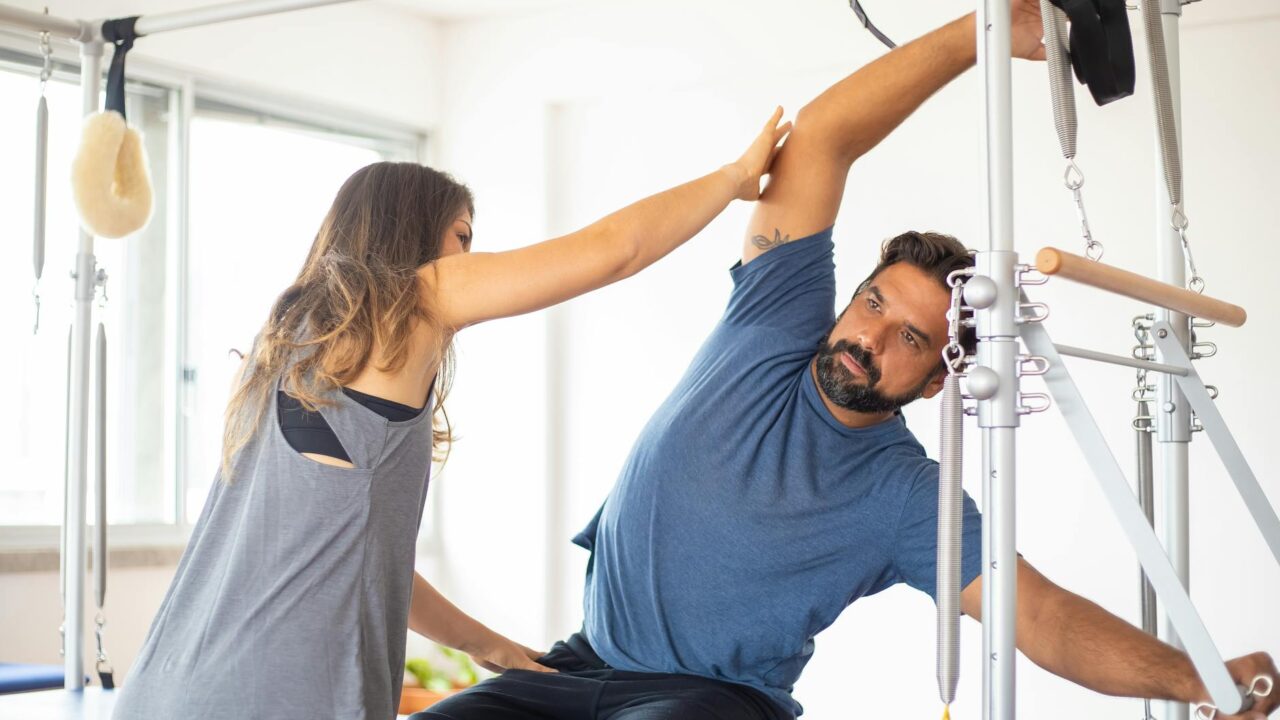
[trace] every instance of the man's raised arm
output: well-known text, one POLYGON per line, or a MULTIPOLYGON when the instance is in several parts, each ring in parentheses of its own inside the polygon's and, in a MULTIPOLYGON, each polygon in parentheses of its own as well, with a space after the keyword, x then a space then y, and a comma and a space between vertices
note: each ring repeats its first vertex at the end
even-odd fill
MULTIPOLYGON (((743 253, 744 263, 779 245, 817 232, 833 225, 843 196, 847 174, 854 161, 884 139, 928 98, 976 62, 976 25, 972 14, 952 22, 912 42, 890 52, 827 89, 799 112, 792 132, 772 166, 769 184, 757 205, 749 225, 743 253)), ((1043 59, 1042 32, 1038 0, 1013 0, 1013 54, 1030 59, 1043 59)))

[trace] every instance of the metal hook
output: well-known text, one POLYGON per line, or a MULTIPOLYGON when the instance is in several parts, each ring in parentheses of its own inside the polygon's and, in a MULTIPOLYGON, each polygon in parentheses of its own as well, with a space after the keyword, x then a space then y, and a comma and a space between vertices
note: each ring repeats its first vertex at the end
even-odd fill
POLYGON ((1034 392, 1032 393, 1019 393, 1019 404, 1017 408, 1017 414, 1024 415, 1043 412, 1047 410, 1051 407, 1051 400, 1049 395, 1045 393, 1034 392), (1041 401, 1039 405, 1023 405, 1021 401, 1032 400, 1032 399, 1041 401))
MULTIPOLYGON (((1263 674, 1257 676, 1253 679, 1249 688, 1243 692, 1245 698, 1269 696, 1274 688, 1274 679, 1268 675, 1263 674)), ((1210 703, 1203 703, 1195 706, 1193 712, 1198 720, 1215 720, 1218 713, 1218 708, 1210 703)))
POLYGON ((108 274, 104 268, 99 268, 96 273, 95 278, 95 285, 102 289, 98 299, 98 307, 104 309, 109 302, 109 298, 107 292, 108 274))
POLYGON ((1051 369, 1051 365, 1048 359, 1041 356, 1027 355, 1018 357, 1019 364, 1017 369, 1019 377, 1026 376, 1041 376, 1046 374, 1051 369))
POLYGON ((1018 287, 1044 285, 1049 282, 1049 277, 1038 271, 1034 266, 1028 265, 1018 265, 1015 277, 1015 282, 1018 287))
POLYGON ((1202 359, 1214 357, 1218 351, 1218 347, 1215 342, 1207 341, 1195 342, 1192 347, 1192 359, 1202 359))
POLYGON ((962 345, 958 342, 951 342, 942 350, 942 358, 947 370, 948 374, 954 375, 961 374, 966 354, 962 345))
POLYGON ((1037 323, 1046 320, 1050 315, 1050 309, 1048 305, 1042 302, 1024 302, 1019 304, 1019 312, 1017 318, 1017 323, 1037 323), (1023 312, 1032 309, 1043 311, 1036 314, 1030 314, 1023 312))
POLYGON ((1065 186, 1073 192, 1078 190, 1084 186, 1085 178, 1083 173, 1073 159, 1069 160, 1063 176, 1065 186))

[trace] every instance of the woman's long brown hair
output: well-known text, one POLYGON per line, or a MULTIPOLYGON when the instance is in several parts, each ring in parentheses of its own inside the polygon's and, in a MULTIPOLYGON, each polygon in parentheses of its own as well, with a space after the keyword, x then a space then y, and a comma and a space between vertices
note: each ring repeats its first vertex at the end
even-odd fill
POLYGON ((343 184, 323 222, 303 266, 294 283, 279 296, 253 346, 246 367, 226 410, 221 467, 222 478, 232 482, 232 462, 248 443, 274 401, 276 382, 310 411, 327 403, 326 396, 355 379, 373 361, 379 371, 396 372, 407 362, 411 336, 420 321, 427 324, 435 341, 432 350, 441 365, 435 383, 433 439, 434 458, 444 460, 452 434, 444 404, 453 376, 452 330, 441 325, 420 285, 418 269, 440 257, 443 240, 458 214, 465 210, 475 213, 471 191, 446 174, 415 163, 378 162, 360 169, 343 184))

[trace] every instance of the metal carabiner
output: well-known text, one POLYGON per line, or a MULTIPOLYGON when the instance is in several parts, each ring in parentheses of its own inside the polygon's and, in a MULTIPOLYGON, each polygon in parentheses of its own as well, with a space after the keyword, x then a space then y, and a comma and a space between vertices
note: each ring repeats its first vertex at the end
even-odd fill
MULTIPOLYGON (((1252 697, 1268 697, 1274 688, 1274 680, 1268 675, 1263 674, 1255 677, 1251 683, 1249 688, 1243 692, 1243 697, 1247 701, 1243 709, 1249 709, 1252 697)), ((1194 706, 1193 713, 1198 720, 1215 720, 1218 713, 1218 708, 1210 703, 1202 703, 1194 706)))

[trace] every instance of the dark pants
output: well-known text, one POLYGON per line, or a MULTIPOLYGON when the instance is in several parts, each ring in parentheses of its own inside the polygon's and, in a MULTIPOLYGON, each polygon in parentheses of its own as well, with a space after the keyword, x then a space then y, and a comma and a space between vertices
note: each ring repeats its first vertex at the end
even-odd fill
POLYGON ((627 672, 614 669, 601 660, 580 633, 558 643, 539 662, 558 671, 554 674, 512 669, 412 716, 410 720, 792 720, 795 718, 754 688, 688 675, 627 672))

